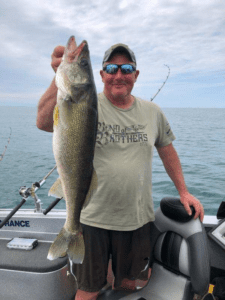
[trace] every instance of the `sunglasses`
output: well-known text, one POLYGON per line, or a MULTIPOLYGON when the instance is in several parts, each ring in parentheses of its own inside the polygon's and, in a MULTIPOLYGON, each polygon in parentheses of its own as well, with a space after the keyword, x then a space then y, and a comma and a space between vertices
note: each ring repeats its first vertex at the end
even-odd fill
POLYGON ((124 74, 130 74, 137 70, 136 69, 133 65, 127 64, 118 65, 116 64, 109 64, 104 67, 103 66, 103 71, 104 71, 109 74, 115 74, 117 73, 119 68, 120 68, 121 72, 124 74))

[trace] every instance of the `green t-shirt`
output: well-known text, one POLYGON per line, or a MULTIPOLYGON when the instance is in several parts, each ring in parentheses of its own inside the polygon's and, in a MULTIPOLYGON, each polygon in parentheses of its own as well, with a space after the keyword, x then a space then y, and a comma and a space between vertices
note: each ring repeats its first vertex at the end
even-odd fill
POLYGON ((154 210, 152 196, 152 159, 154 146, 158 147, 162 147, 170 144, 175 138, 168 122, 161 109, 154 103, 136 98, 132 106, 128 109, 121 109, 115 106, 102 93, 98 95, 98 130, 95 149, 94 162, 94 166, 98 179, 98 186, 92 195, 89 203, 86 207, 82 209, 80 221, 84 224, 111 230, 128 231, 138 229, 150 221, 154 221, 154 210))

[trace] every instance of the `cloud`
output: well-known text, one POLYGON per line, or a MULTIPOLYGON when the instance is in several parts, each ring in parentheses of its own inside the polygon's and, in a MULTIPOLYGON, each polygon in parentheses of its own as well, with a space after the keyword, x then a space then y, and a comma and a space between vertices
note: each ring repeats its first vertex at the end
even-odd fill
MULTIPOLYGON (((1 4, 2 16, 0 26, 1 33, 0 40, 1 45, 0 52, 0 59, 5 66, 4 75, 10 83, 9 69, 18 73, 18 77, 30 76, 33 80, 39 82, 39 85, 46 86, 54 74, 50 66, 50 56, 55 46, 60 44, 65 45, 70 35, 75 34, 78 44, 84 39, 88 40, 97 88, 102 90, 102 84, 99 75, 99 71, 105 50, 115 43, 122 42, 129 45, 137 57, 138 67, 141 71, 138 82, 139 87, 153 85, 167 77, 164 64, 168 64, 171 69, 170 79, 187 73, 218 72, 224 69, 225 31, 225 4, 220 0, 191 1, 183 0, 145 0, 135 1, 127 0, 106 2, 102 0, 91 2, 89 0, 77 1, 72 0, 38 1, 20 0, 16 1, 10 0, 1 4)), ((0 88, 4 88, 0 82, 0 88)))

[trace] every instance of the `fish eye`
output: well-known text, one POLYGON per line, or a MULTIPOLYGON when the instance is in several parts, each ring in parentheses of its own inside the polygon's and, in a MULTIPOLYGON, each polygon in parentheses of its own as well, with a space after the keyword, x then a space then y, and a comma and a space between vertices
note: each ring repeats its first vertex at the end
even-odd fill
POLYGON ((82 65, 80 66, 87 67, 88 65, 88 61, 86 59, 82 58, 80 64, 82 65))

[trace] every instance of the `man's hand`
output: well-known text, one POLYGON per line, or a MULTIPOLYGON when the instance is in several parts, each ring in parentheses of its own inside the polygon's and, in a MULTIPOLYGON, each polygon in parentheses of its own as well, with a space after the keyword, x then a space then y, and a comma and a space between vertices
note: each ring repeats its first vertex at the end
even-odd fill
POLYGON ((180 195, 180 201, 184 206, 185 209, 190 216, 192 213, 190 207, 191 206, 193 206, 195 210, 195 214, 194 219, 200 217, 201 222, 203 222, 204 214, 204 209, 200 201, 188 192, 185 193, 180 195))
POLYGON ((56 72, 58 67, 60 64, 62 60, 62 57, 64 53, 65 47, 63 46, 57 46, 54 50, 51 56, 52 62, 51 60, 51 65, 54 71, 56 72))

